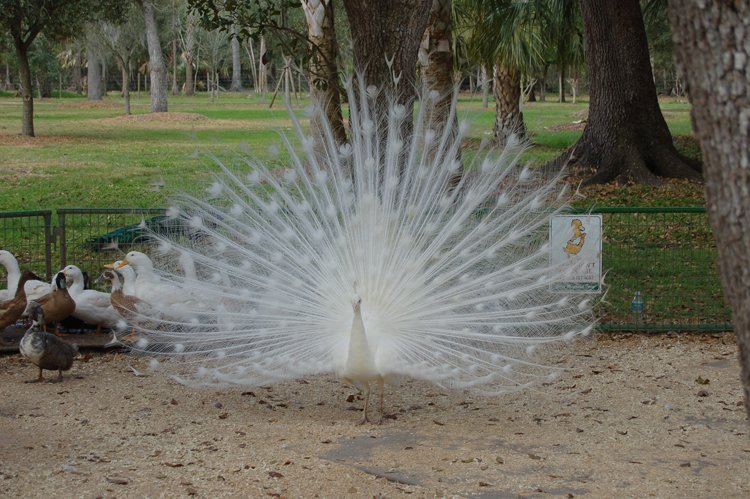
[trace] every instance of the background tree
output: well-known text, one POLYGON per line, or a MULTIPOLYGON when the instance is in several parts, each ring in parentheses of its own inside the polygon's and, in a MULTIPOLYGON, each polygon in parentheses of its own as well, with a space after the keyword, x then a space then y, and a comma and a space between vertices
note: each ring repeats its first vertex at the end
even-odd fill
POLYGON ((670 0, 669 13, 672 23, 676 58, 680 65, 687 92, 693 104, 691 115, 694 129, 700 140, 705 162, 706 196, 710 221, 715 233, 719 252, 717 267, 725 295, 732 309, 734 330, 739 344, 742 383, 744 387, 746 411, 750 414, 750 212, 748 208, 748 194, 750 190, 750 64, 750 51, 747 44, 750 3, 746 0, 705 2, 693 0, 670 0))
POLYGON ((138 8, 131 5, 126 20, 119 24, 103 21, 94 24, 90 30, 89 35, 99 52, 111 55, 115 60, 121 72, 123 97, 125 101, 125 114, 130 115, 130 81, 136 53, 144 44, 144 19, 138 8))
POLYGON ((119 18, 122 14, 124 3, 116 0, 0 0, 0 26, 11 33, 19 62, 19 70, 21 82, 20 90, 23 101, 23 112, 22 135, 34 136, 33 115, 33 91, 28 56, 29 47, 43 30, 51 41, 71 37, 79 32, 86 22, 105 16, 111 19, 119 18))
POLYGON ((87 30, 87 100, 102 100, 103 95, 102 90, 102 61, 99 50, 97 41, 94 39, 95 35, 90 28, 91 23, 87 30))
POLYGON ((240 41, 237 35, 238 33, 238 27, 233 26, 232 31, 232 35, 230 41, 232 56, 232 82, 229 91, 232 92, 241 92, 242 88, 241 52, 240 41))
POLYGON ((167 73, 159 35, 159 30, 156 15, 156 8, 154 3, 150 0, 144 0, 142 5, 149 56, 150 80, 151 110, 152 113, 168 111, 168 94, 167 73))
POLYGON ((184 28, 178 32, 180 35, 180 42, 186 67, 185 95, 189 97, 194 94, 193 79, 193 70, 195 62, 195 40, 198 27, 196 23, 196 14, 190 10, 185 17, 184 24, 184 28))
POLYGON ((675 150, 669 130, 660 110, 653 80, 643 19, 638 0, 623 0, 616 2, 600 2, 596 0, 580 0, 585 37, 587 66, 590 85, 590 102, 588 123, 581 138, 565 153, 550 164, 550 168, 557 169, 567 165, 572 172, 588 176, 583 184, 606 183, 613 181, 663 185, 658 176, 702 181, 700 162, 683 156, 675 150))
MULTIPOLYGON (((339 82, 338 60, 339 54, 335 26, 334 0, 302 0, 302 5, 308 25, 308 37, 313 50, 310 59, 310 94, 312 99, 316 100, 323 109, 323 114, 330 125, 334 140, 340 144, 346 142, 346 135, 341 108, 341 100, 339 82)), ((318 116, 312 116, 310 127, 313 136, 320 135, 325 128, 322 124, 317 122, 318 116)))

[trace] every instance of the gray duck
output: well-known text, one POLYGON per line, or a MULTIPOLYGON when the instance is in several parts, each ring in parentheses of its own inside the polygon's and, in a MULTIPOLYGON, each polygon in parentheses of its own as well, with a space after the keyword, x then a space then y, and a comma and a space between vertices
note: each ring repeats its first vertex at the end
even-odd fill
POLYGON ((20 343, 20 353, 33 363, 39 367, 39 378, 27 382, 44 382, 43 370, 58 370, 59 376, 55 382, 62 382, 62 371, 70 369, 78 352, 78 345, 70 345, 60 338, 52 334, 41 331, 41 326, 45 324, 45 318, 43 308, 36 301, 30 301, 29 306, 29 315, 32 319, 32 326, 27 330, 20 343))

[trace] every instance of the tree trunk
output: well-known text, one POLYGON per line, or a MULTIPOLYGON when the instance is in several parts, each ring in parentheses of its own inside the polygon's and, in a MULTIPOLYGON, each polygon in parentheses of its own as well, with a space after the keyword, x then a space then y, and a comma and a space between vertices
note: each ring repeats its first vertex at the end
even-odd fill
POLYGON ((89 45, 88 50, 87 73, 87 100, 102 100, 101 79, 101 65, 94 47, 89 45))
POLYGON ((658 176, 702 181, 701 163, 680 155, 673 146, 671 135, 660 109, 652 76, 646 36, 639 0, 624 0, 616 2, 600 2, 596 0, 581 0, 581 11, 585 36, 590 92, 589 120, 580 140, 565 153, 547 166, 553 170, 568 166, 571 172, 590 176, 583 185, 617 181, 623 184, 630 181, 652 185, 664 185, 658 176))
POLYGON ((488 77, 486 65, 482 64, 481 68, 482 90, 482 109, 488 109, 489 100, 489 96, 491 81, 488 77))
POLYGON ((101 95, 102 97, 107 95, 107 83, 106 62, 103 56, 102 58, 101 56, 100 61, 102 65, 101 74, 101 82, 102 80, 101 89, 101 95))
POLYGON ((505 145, 509 135, 516 134, 522 138, 526 138, 526 129, 523 119, 523 115, 520 109, 521 89, 520 76, 518 71, 497 61, 494 67, 494 94, 496 105, 496 117, 493 131, 495 140, 500 146, 505 145))
POLYGON ((265 37, 266 36, 262 35, 260 41, 259 59, 258 70, 258 77, 259 87, 256 91, 263 94, 263 100, 265 101, 267 91, 268 83, 267 85, 268 77, 267 71, 266 48, 265 37))
MULTIPOLYGON (((375 107, 379 121, 383 117, 388 105, 387 98, 395 96, 398 103, 403 105, 411 112, 414 103, 415 73, 419 45, 426 26, 432 1, 428 0, 377 0, 365 2, 358 0, 344 0, 344 5, 347 12, 352 36, 355 70, 360 71, 366 85, 374 85, 380 89, 375 107)), ((404 130, 404 137, 411 136, 411 130, 404 130)), ((407 119, 405 126, 409 127, 407 119)))
POLYGON ((173 66, 172 81, 172 85, 171 94, 175 96, 179 95, 179 88, 177 76, 177 40, 176 17, 176 6, 173 0, 172 9, 172 62, 173 66))
POLYGON ((27 47, 22 39, 14 37, 15 45, 19 63, 19 70, 21 82, 20 91, 23 102, 22 135, 31 137, 35 137, 33 119, 33 92, 31 76, 27 53, 27 47))
MULTIPOLYGON (((421 106, 425 106, 425 118, 440 138, 443 131, 443 126, 450 118, 449 114, 451 107, 454 89, 453 76, 452 30, 451 17, 451 0, 433 0, 429 15, 427 24, 418 53, 423 91, 421 106)), ((454 119, 453 124, 457 126, 454 119)))
POLYGON ((175 96, 179 95, 179 90, 177 74, 177 57, 176 40, 172 40, 172 59, 173 67, 171 95, 175 96))
MULTIPOLYGON (((334 141, 339 144, 346 142, 346 134, 341 111, 337 61, 338 57, 338 47, 335 32, 334 0, 303 0, 302 4, 308 24, 308 37, 318 48, 311 59, 310 64, 310 89, 311 99, 319 104, 323 110, 323 114, 330 126, 334 141)), ((320 120, 320 116, 316 114, 311 117, 310 128, 313 137, 320 139, 325 126, 320 120)))
POLYGON ((76 40, 75 45, 75 51, 76 55, 75 64, 73 71, 73 82, 75 86, 75 91, 78 95, 82 95, 82 55, 81 44, 79 40, 76 40))
MULTIPOLYGON (((242 92, 242 83, 241 60, 241 49, 239 39, 235 36, 231 38, 232 60, 232 82, 229 91, 232 92, 242 92)), ((235 35, 238 33, 238 29, 235 25, 232 30, 235 35)))
POLYGON ((544 63, 541 76, 539 80, 540 84, 540 97, 539 102, 546 102, 546 79, 548 72, 549 68, 549 64, 544 63))
POLYGON ((535 81, 531 86, 529 90, 528 98, 528 102, 537 102, 536 93, 535 89, 537 84, 535 81))
MULTIPOLYGON (((193 96, 194 92, 193 67, 194 61, 194 55, 195 33, 196 30, 194 14, 188 13, 184 39, 184 50, 186 62, 186 72, 185 93, 188 97, 193 96)), ((197 68, 196 70, 196 77, 197 75, 197 68)))
POLYGON ((738 343, 742 383, 744 387, 746 411, 750 414, 750 270, 750 212, 747 195, 750 190, 750 129, 748 125, 750 84, 750 50, 747 43, 747 24, 750 17, 750 6, 747 1, 727 2, 702 2, 694 0, 670 0, 669 13, 672 24, 675 56, 684 79, 686 91, 692 102, 692 124, 700 140, 705 162, 706 194, 709 217, 716 236, 718 250, 717 267, 726 298, 733 311, 733 324, 738 343))
POLYGON ((167 112, 168 108, 168 104, 167 99, 168 95, 167 74, 159 38, 158 28, 154 6, 148 1, 144 1, 143 6, 143 10, 148 48, 150 65, 151 113, 167 112))
POLYGON ((121 67, 122 75, 122 83, 123 95, 125 103, 125 115, 130 115, 131 113, 130 105, 129 82, 129 77, 130 75, 128 69, 124 66, 121 67))
MULTIPOLYGON (((458 122, 455 116, 451 116, 454 92, 453 73, 454 63, 452 45, 451 0, 433 0, 429 15, 428 21, 418 53, 420 65, 423 90, 420 105, 424 107, 424 130, 434 130, 437 138, 432 143, 432 147, 426 150, 428 164, 437 156, 447 156, 446 150, 441 149, 441 145, 453 145, 458 134, 458 122), (446 125, 451 126, 446 136, 446 125), (442 139, 445 134, 447 140, 442 139)), ((461 162, 461 151, 459 147, 454 153, 448 153, 461 162)), ((454 185, 460 181, 462 169, 453 178, 454 185)))
POLYGON ((565 69, 564 67, 562 68, 558 68, 560 69, 559 78, 558 76, 559 82, 559 97, 558 101, 561 103, 565 103, 566 102, 565 97, 565 84, 564 73, 565 69))

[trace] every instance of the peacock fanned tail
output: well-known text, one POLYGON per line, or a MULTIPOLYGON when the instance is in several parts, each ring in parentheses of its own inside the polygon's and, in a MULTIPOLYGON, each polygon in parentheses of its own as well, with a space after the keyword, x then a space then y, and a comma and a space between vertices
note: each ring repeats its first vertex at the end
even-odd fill
MULTIPOLYGON (((137 344, 143 352, 163 354, 177 368, 181 381, 199 384, 264 384, 318 373, 339 372, 346 358, 353 315, 350 295, 360 294, 362 315, 375 366, 384 378, 413 377, 453 388, 471 388, 483 393, 500 393, 553 377, 556 371, 537 361, 540 348, 590 333, 594 323, 589 296, 550 293, 550 283, 574 271, 581 262, 573 257, 553 270, 549 260, 549 219, 566 207, 567 194, 558 177, 547 178, 518 162, 526 144, 511 138, 506 148, 460 154, 461 140, 469 130, 469 121, 438 127, 419 108, 411 136, 403 136, 402 123, 413 115, 391 97, 387 114, 380 116, 372 109, 378 90, 354 79, 348 83, 350 108, 349 143, 339 146, 328 127, 317 140, 309 135, 289 108, 297 143, 282 133, 279 138, 290 159, 285 168, 272 168, 251 155, 245 146, 231 165, 206 152, 220 169, 202 197, 178 195, 166 216, 206 235, 201 241, 184 244, 152 231, 163 255, 188 254, 194 260, 198 278, 188 281, 171 268, 161 269, 162 275, 201 298, 206 308, 192 311, 160 309, 160 316, 137 344)), ((320 106, 308 106, 307 115, 322 117, 320 106)))

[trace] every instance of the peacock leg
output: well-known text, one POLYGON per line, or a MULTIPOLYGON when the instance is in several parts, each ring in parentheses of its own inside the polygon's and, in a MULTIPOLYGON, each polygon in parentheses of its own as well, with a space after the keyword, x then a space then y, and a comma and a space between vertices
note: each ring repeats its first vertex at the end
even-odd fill
POLYGON ((369 422, 367 416, 368 402, 369 404, 370 389, 369 382, 363 380, 362 385, 365 395, 363 414, 362 420, 356 421, 355 426, 364 424, 369 422))
POLYGON ((378 425, 382 425, 384 416, 383 413, 384 387, 384 381, 381 377, 378 381, 378 386, 380 398, 379 405, 379 415, 378 420, 373 424, 378 425))

